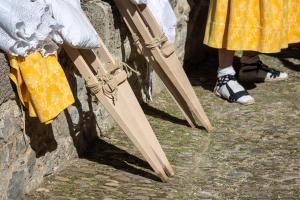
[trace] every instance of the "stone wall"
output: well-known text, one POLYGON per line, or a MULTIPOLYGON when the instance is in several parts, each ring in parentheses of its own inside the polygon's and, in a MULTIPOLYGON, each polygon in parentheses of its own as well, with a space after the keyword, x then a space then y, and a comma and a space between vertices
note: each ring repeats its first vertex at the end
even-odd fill
MULTIPOLYGON (((57 119, 50 125, 41 125, 37 119, 33 119, 22 113, 18 104, 17 98, 11 83, 8 78, 9 68, 4 54, 0 54, 0 137, 0 199, 20 199, 26 193, 35 188, 43 181, 43 177, 55 173, 64 167, 71 158, 81 156, 92 140, 102 135, 114 125, 113 120, 103 108, 86 90, 84 81, 80 77, 65 54, 61 51, 60 59, 72 88, 76 100, 75 104, 59 115, 57 119)), ((130 36, 115 7, 112 0, 83 0, 83 7, 89 17, 96 28, 99 34, 112 53, 117 57, 137 66, 141 71, 145 71, 145 64, 142 57, 138 55, 130 43, 130 36)), ((193 20, 197 20, 199 16, 190 11, 190 4, 195 2, 183 0, 171 0, 178 17, 177 52, 181 60, 188 64, 196 56, 192 53, 199 50, 192 51, 193 46, 185 40, 186 36, 198 38, 194 29, 189 20, 191 13, 192 13, 193 20), (185 50, 189 52, 189 55, 184 54, 185 50)), ((140 100, 143 96, 141 90, 143 87, 139 86, 142 79, 138 80, 134 76, 130 81, 136 92, 140 100)), ((157 94, 163 87, 158 78, 155 78, 154 90, 157 94)), ((205 7, 205 1, 194 1, 198 4, 205 7)), ((205 52, 199 40, 199 47, 201 51, 205 52)), ((202 11, 198 9, 194 12, 202 11)))

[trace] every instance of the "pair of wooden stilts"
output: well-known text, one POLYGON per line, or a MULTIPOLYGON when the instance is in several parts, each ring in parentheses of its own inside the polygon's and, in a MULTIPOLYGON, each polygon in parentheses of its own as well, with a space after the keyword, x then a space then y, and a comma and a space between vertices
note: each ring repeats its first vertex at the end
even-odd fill
POLYGON ((193 127, 197 126, 197 120, 201 122, 204 127, 209 131, 212 131, 212 126, 203 109, 193 89, 175 52, 176 47, 167 39, 150 10, 146 5, 134 5, 128 0, 116 0, 115 2, 122 15, 124 20, 133 36, 133 38, 139 50, 145 57, 150 64, 154 69, 169 91, 178 105, 189 124, 193 127))
MULTIPOLYGON (((85 80, 91 91, 103 105, 137 148, 148 162, 152 168, 162 181, 166 181, 168 177, 174 175, 174 172, 152 129, 135 96, 127 80, 127 75, 120 65, 109 52, 101 39, 99 38, 101 48, 94 50, 78 50, 66 45, 65 50, 85 80)), ((135 6, 127 0, 116 0, 116 3, 129 29, 136 38, 136 43, 140 51, 154 68, 174 98, 190 125, 193 127, 197 124, 194 115, 208 131, 212 130, 212 127, 196 95, 193 90, 175 53, 175 49, 174 45, 168 42, 163 35, 159 26, 149 10, 146 6, 135 6)))

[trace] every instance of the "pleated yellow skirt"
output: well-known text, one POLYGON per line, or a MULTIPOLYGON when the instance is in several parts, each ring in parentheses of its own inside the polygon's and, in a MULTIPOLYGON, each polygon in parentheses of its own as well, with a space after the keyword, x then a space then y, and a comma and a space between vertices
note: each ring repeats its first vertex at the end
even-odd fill
POLYGON ((61 112, 70 105, 74 103, 74 98, 71 90, 63 70, 58 61, 57 55, 51 55, 46 57, 42 56, 38 51, 25 57, 17 57, 9 55, 8 56, 10 62, 11 68, 10 78, 16 85, 19 97, 22 103, 29 111, 29 115, 32 117, 38 117, 42 123, 49 123, 61 112))
POLYGON ((206 29, 204 43, 209 46, 215 48, 224 48, 230 50, 243 50, 256 51, 266 53, 271 53, 278 52, 283 48, 287 48, 289 43, 296 43, 300 42, 300 0, 210 0, 209 13, 206 29))

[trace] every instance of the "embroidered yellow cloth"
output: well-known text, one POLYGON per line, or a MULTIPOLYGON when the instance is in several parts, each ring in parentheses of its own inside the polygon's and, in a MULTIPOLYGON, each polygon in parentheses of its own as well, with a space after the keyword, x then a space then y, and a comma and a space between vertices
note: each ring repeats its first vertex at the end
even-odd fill
POLYGON ((210 0, 209 13, 206 29, 204 43, 215 48, 225 48, 229 50, 249 50, 262 52, 266 53, 279 52, 282 48, 286 48, 291 43, 296 43, 300 42, 300 0, 210 0))
POLYGON ((42 123, 49 123, 61 112, 69 106, 74 103, 74 98, 71 90, 63 70, 59 62, 56 54, 45 57, 40 52, 36 52, 24 57, 16 57, 8 54, 8 56, 11 67, 10 78, 16 85, 19 97, 22 103, 29 111, 29 115, 32 117, 38 117, 42 123))

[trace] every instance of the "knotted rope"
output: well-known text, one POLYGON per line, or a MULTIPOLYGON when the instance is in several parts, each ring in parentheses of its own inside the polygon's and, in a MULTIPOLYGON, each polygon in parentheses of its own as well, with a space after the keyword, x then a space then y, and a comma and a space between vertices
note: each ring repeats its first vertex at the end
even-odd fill
POLYGON ((152 49, 158 47, 164 43, 168 41, 168 40, 167 36, 163 33, 161 36, 154 38, 151 42, 145 43, 145 46, 150 49, 152 49))
POLYGON ((94 84, 88 83, 87 86, 94 95, 95 93, 95 95, 102 91, 104 95, 115 102, 117 99, 117 94, 118 90, 117 86, 115 86, 108 83, 113 79, 113 75, 109 74, 110 73, 104 74, 100 74, 98 71, 96 77, 99 82, 94 84), (106 86, 108 87, 105 87, 106 86))
POLYGON ((127 63, 117 60, 116 63, 117 68, 120 69, 124 70, 129 78, 132 74, 133 73, 134 73, 138 76, 142 75, 140 73, 140 72, 133 68, 128 65, 127 63))
POLYGON ((25 153, 28 147, 28 144, 26 140, 26 115, 24 107, 20 99, 17 102, 18 105, 20 110, 21 116, 22 114, 23 132, 22 132, 24 144, 26 147, 23 153, 25 153))
MULTIPOLYGON (((102 75, 99 71, 95 72, 97 73, 96 77, 98 81, 97 83, 88 83, 87 86, 94 95, 95 93, 95 95, 102 91, 104 95, 114 101, 114 102, 117 101, 118 85, 118 83, 112 84, 114 77, 114 75, 109 73, 103 74, 102 75)), ((125 71, 127 75, 127 77, 130 77, 132 74, 132 72, 136 74, 138 76, 140 76, 140 72, 131 67, 127 64, 121 61, 116 61, 116 70, 120 69, 125 71)))

